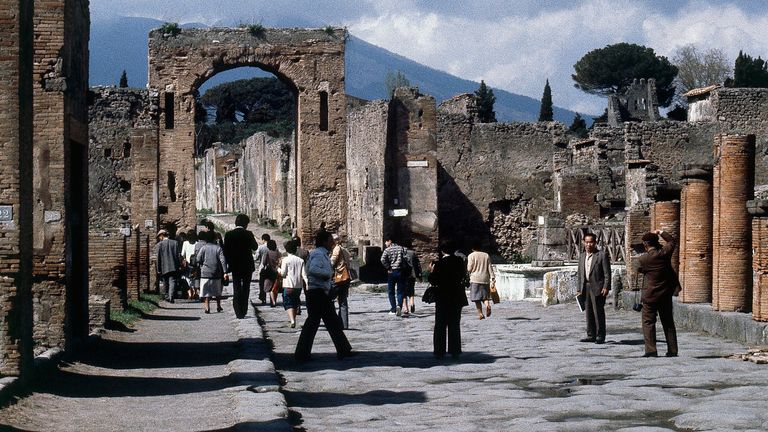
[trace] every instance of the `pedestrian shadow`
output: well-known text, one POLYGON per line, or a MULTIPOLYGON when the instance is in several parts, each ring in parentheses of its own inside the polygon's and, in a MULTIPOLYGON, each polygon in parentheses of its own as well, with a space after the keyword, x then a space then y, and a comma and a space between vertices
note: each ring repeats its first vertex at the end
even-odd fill
POLYGON ((196 317, 168 315, 164 315, 148 314, 142 313, 142 319, 148 320, 161 321, 197 321, 201 319, 200 317, 196 317))
POLYGON ((294 430, 287 419, 280 418, 261 422, 252 421, 239 423, 230 427, 219 429, 208 430, 208 432, 228 432, 251 431, 259 431, 290 432, 294 430))
POLYGON ((273 360, 278 369, 296 371, 347 370, 368 367, 401 367, 405 369, 428 369, 434 367, 453 364, 492 364, 504 356, 495 356, 480 352, 465 352, 455 359, 448 355, 442 359, 436 359, 431 352, 407 351, 359 351, 355 357, 338 360, 335 353, 313 353, 310 360, 306 362, 297 362, 292 353, 274 353, 273 360))
POLYGON ((524 317, 523 317, 508 317, 507 320, 514 321, 537 321, 541 319, 537 317, 536 318, 524 317))
POLYGON ((426 393, 418 391, 403 391, 375 390, 364 393, 355 394, 331 392, 314 392, 294 391, 282 390, 288 405, 293 408, 326 408, 341 407, 349 405, 360 405, 377 406, 395 404, 422 403, 427 401, 426 393))
POLYGON ((613 341, 607 341, 608 344, 617 345, 632 345, 630 346, 644 345, 644 339, 621 339, 623 340, 613 341))
POLYGON ((240 385, 243 381, 264 383, 260 385, 274 384, 276 379, 273 373, 239 373, 226 376, 210 378, 167 378, 159 376, 155 377, 133 377, 98 375, 92 375, 66 370, 58 370, 51 373, 48 379, 40 380, 33 388, 33 392, 50 394, 70 398, 138 397, 171 396, 216 391, 240 385))

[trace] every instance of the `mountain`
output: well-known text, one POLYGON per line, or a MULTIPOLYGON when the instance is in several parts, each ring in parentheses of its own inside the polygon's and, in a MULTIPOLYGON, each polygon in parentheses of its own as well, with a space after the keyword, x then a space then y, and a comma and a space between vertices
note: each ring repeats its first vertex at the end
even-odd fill
MULTIPOLYGON (((473 93, 480 84, 423 65, 350 35, 346 49, 346 91, 349 95, 371 100, 388 98, 384 81, 388 72, 402 72, 413 86, 417 86, 421 92, 435 97, 437 103, 461 93, 473 93)), ((122 70, 126 70, 129 85, 133 87, 145 87, 147 80, 147 36, 149 31, 162 25, 162 21, 146 18, 123 17, 112 20, 99 20, 92 23, 90 45, 90 85, 117 85, 122 70)), ((538 117, 540 100, 493 88, 496 99, 495 110, 498 121, 535 121, 538 117)), ((252 68, 240 68, 216 75, 203 85, 201 93, 212 86, 223 82, 256 76, 271 76, 267 73, 254 73, 252 68)), ((569 125, 576 112, 554 107, 554 119, 569 125)), ((185 27, 202 25, 183 25, 185 27)))

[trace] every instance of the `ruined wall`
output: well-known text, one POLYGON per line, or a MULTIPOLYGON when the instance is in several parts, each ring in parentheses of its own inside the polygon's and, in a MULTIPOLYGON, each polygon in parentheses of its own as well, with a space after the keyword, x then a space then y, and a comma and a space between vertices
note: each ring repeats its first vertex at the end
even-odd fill
POLYGON ((89 111, 89 229, 93 230, 114 229, 121 228, 125 215, 131 222, 143 224, 145 220, 134 220, 132 212, 132 199, 142 197, 133 192, 133 186, 140 181, 141 176, 134 178, 135 174, 143 173, 145 177, 156 177, 157 163, 146 166, 140 163, 134 164, 136 152, 134 141, 145 134, 149 136, 157 134, 158 124, 158 112, 157 97, 152 95, 146 90, 109 87, 91 88, 89 111))
POLYGON ((356 244, 383 245, 384 207, 384 187, 385 169, 384 160, 387 142, 388 101, 373 101, 366 105, 348 112, 347 119, 347 149, 348 219, 348 238, 356 244))
POLYGON ((34 138, 34 187, 34 267, 35 283, 33 287, 34 334, 36 353, 52 347, 67 347, 88 335, 87 291, 87 245, 88 123, 87 98, 89 21, 87 0, 59 0, 35 3, 34 16, 35 35, 34 68, 34 138))
POLYGON ((0 0, 0 64, 0 102, 4 106, 0 113, 0 175, 3 179, 0 191, 0 257, 0 376, 25 376, 31 369, 33 359, 31 330, 32 326, 31 278, 32 244, 32 129, 32 75, 33 59, 32 2, 15 0, 0 0))
POLYGON ((108 233, 100 233, 90 232, 89 237, 89 294, 102 296, 110 301, 110 307, 118 310, 122 307, 127 306, 127 246, 126 237, 116 232, 108 233))
POLYGON ((296 150, 294 139, 274 138, 262 133, 258 133, 243 141, 243 154, 239 164, 239 176, 240 200, 235 206, 248 212, 253 219, 269 220, 274 221, 282 225, 287 221, 288 227, 296 223, 297 209, 296 150))
POLYGON ((516 253, 536 254, 533 250, 526 250, 531 246, 537 216, 553 209, 552 172, 552 156, 554 151, 567 145, 564 125, 554 122, 526 123, 474 123, 467 115, 451 114, 444 104, 438 111, 438 192, 440 233, 465 240, 479 238, 492 246, 509 259, 516 253))

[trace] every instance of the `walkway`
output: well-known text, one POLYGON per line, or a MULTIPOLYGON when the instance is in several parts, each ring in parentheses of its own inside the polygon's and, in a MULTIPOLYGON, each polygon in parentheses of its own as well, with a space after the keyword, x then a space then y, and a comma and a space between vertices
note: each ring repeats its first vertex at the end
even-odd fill
MULTIPOLYGON (((679 332, 680 358, 642 358, 643 346, 639 313, 608 311, 608 336, 606 345, 578 343, 584 332, 583 317, 572 304, 546 307, 527 302, 505 302, 495 308, 490 319, 479 321, 468 307, 461 321, 464 353, 459 361, 432 359, 431 346, 434 307, 418 302, 416 314, 404 319, 387 314, 389 307, 385 294, 356 290, 352 293, 349 338, 359 356, 337 361, 331 340, 321 327, 313 351, 314 361, 299 365, 291 358, 300 330, 289 328, 283 308, 260 308, 267 333, 274 343, 275 363, 286 384, 283 388, 296 428, 309 431, 437 431, 569 431, 650 430, 768 430, 768 369, 764 366, 722 357, 747 350, 745 346, 688 332, 679 332)), ((659 348, 662 354, 666 347, 662 342, 659 348)))

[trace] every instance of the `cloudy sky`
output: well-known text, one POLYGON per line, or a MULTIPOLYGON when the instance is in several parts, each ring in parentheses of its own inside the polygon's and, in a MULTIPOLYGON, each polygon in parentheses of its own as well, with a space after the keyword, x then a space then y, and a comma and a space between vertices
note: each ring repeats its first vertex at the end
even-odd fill
POLYGON ((702 49, 721 48, 734 60, 740 49, 754 56, 768 57, 768 1, 762 0, 519 0, 362 0, 342 1, 320 0, 91 0, 92 20, 113 19, 122 16, 148 17, 165 21, 225 26, 259 22, 268 27, 299 27, 346 26, 353 35, 408 58, 466 79, 486 81, 490 86, 537 98, 541 97, 545 78, 550 80, 555 105, 585 113, 599 113, 605 108, 605 101, 576 90, 570 77, 575 62, 588 51, 618 42, 638 43, 655 49, 657 53, 671 57, 677 47, 691 43, 702 49))

